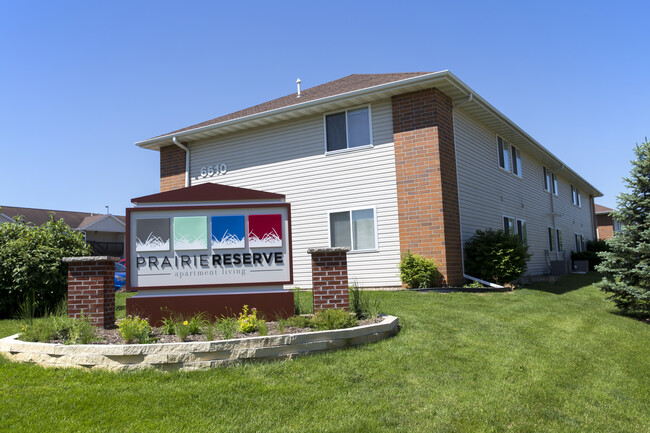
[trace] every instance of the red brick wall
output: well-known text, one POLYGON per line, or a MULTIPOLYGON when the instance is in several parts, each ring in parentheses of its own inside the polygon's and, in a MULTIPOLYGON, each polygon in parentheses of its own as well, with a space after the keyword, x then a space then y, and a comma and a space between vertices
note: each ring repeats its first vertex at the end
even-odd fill
POLYGON ((324 250, 310 251, 312 259, 312 278, 313 294, 314 312, 323 309, 331 308, 349 310, 349 292, 347 268, 347 260, 346 251, 332 251, 324 250))
POLYGON ((611 216, 604 214, 596 215, 597 233, 599 240, 607 239, 611 239, 614 234, 613 220, 612 220, 611 216))
POLYGON ((68 317, 77 318, 83 315, 90 318, 92 323, 98 326, 107 327, 114 327, 115 317, 114 262, 118 259, 91 260, 91 258, 67 258, 68 266, 68 317))
POLYGON ((160 188, 162 192, 185 187, 185 159, 186 161, 185 151, 176 146, 168 146, 160 149, 160 188))
POLYGON ((399 218, 400 248, 403 254, 406 250, 434 259, 448 286, 463 284, 462 254, 456 168, 452 105, 451 99, 437 89, 433 88, 394 96, 392 100, 394 139, 399 218))

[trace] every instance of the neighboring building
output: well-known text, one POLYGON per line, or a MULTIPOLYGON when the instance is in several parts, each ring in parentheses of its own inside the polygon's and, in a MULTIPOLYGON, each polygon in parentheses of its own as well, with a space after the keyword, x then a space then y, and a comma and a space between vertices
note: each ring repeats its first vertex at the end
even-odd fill
POLYGON ((14 217, 22 216, 24 221, 38 226, 49 220, 51 213, 57 219, 63 219, 67 225, 76 230, 82 231, 88 244, 92 247, 94 254, 124 257, 124 236, 126 224, 125 217, 108 214, 97 214, 81 212, 25 208, 6 206, 0 206, 0 222, 15 222, 14 217))
POLYGON ((593 198, 602 194, 447 70, 443 72, 352 75, 253 107, 137 143, 141 147, 160 151, 161 191, 210 182, 283 194, 292 207, 294 285, 311 288, 310 258, 306 251, 310 247, 351 246, 348 257, 350 281, 365 287, 393 287, 401 285, 398 273, 399 256, 407 250, 433 258, 450 285, 463 284, 463 245, 478 229, 503 228, 527 240, 532 254, 528 268, 529 275, 549 274, 552 262, 568 262, 572 250, 580 249, 586 240, 595 238, 593 198))
POLYGON ((597 229, 597 238, 600 240, 613 238, 615 232, 621 231, 621 225, 620 221, 614 220, 610 215, 613 209, 597 204, 594 204, 595 214, 597 229))

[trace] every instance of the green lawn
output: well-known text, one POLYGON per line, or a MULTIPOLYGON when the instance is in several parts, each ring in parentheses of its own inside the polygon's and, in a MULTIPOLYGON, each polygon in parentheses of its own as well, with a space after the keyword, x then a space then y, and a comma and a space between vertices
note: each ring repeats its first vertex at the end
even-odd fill
MULTIPOLYGON (((52 370, 0 360, 0 431, 251 432, 500 432, 649 432, 650 428, 650 325, 615 313, 612 304, 592 285, 596 275, 571 275, 556 284, 536 284, 515 292, 484 295, 456 293, 372 292, 382 301, 386 313, 399 316, 402 330, 395 338, 363 347, 280 362, 250 364, 195 373, 144 372, 124 374, 70 370, 52 370)), ((4 336, 14 332, 15 323, 0 320, 0 333, 4 336)))

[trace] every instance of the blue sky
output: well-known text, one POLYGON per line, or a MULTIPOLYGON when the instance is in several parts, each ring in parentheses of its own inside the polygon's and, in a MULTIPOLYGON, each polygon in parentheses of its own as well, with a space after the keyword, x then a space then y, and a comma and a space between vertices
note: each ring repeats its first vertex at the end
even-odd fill
POLYGON ((596 202, 612 207, 624 187, 621 178, 628 174, 635 144, 650 136, 650 36, 648 29, 650 2, 505 2, 359 1, 299 2, 135 1, 99 2, 77 1, 0 1, 0 152, 0 205, 98 212, 123 213, 131 198, 159 192, 159 153, 134 146, 135 142, 294 92, 298 76, 304 89, 354 73, 372 73, 449 70, 605 194, 596 202))

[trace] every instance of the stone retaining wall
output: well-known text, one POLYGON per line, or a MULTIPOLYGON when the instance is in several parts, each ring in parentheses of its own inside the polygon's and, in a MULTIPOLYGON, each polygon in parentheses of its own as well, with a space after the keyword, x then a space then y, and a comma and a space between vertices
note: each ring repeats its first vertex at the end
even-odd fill
POLYGON ((344 329, 216 341, 154 344, 112 345, 70 345, 22 342, 16 339, 17 335, 0 339, 0 353, 13 361, 38 364, 45 367, 71 367, 119 371, 136 370, 155 368, 163 370, 202 370, 249 360, 269 360, 295 357, 301 355, 376 342, 396 334, 398 330, 398 318, 393 316, 383 316, 382 321, 374 324, 344 329))

